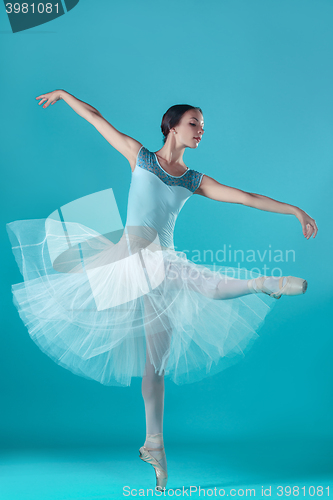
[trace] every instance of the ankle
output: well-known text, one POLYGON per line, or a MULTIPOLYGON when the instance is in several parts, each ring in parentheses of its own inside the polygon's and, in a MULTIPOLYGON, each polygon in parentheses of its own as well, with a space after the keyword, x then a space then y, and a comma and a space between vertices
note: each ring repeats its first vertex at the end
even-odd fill
MULTIPOLYGON (((262 292, 262 286, 271 293, 279 292, 280 288, 280 277, 268 276, 263 276, 249 280, 248 281, 248 288, 251 293, 255 293, 262 292)), ((282 285, 283 286, 287 283, 287 278, 283 276, 282 285)))
POLYGON ((145 446, 148 446, 154 448, 159 448, 164 446, 163 435, 163 433, 151 434, 147 433, 146 436, 145 446))
POLYGON ((257 278, 249 279, 247 283, 249 291, 252 293, 258 293, 257 280, 256 282, 257 278))

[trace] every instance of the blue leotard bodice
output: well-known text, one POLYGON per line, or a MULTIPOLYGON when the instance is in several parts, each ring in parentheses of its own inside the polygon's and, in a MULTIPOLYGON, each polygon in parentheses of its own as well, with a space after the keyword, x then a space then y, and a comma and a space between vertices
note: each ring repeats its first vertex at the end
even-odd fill
POLYGON ((173 237, 175 224, 178 215, 185 202, 196 190, 200 185, 203 174, 189 168, 182 176, 173 176, 165 171, 160 165, 155 154, 142 146, 139 151, 135 168, 132 174, 128 200, 126 227, 133 226, 147 228, 147 235, 150 229, 156 231, 161 245, 167 247, 174 249, 173 237))

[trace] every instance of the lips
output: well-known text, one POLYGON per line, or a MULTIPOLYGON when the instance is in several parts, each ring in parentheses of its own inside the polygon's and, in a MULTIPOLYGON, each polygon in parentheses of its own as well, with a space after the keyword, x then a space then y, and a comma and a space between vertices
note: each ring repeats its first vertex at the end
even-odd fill
POLYGON ((194 137, 194 139, 196 139, 199 143, 201 139, 200 137, 199 137, 194 137))

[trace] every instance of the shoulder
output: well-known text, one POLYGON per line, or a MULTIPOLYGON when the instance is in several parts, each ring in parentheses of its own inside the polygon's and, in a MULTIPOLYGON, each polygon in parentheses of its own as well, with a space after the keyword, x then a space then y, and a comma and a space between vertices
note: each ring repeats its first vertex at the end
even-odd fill
POLYGON ((137 163, 146 161, 150 159, 152 157, 153 153, 149 151, 146 147, 142 145, 138 152, 137 159, 137 163))
POLYGON ((190 175, 191 183, 191 190, 193 193, 194 194, 200 194, 200 187, 204 173, 194 170, 190 170, 189 175, 190 175))
POLYGON ((135 162, 132 167, 132 165, 131 164, 132 171, 133 173, 135 169, 137 165, 138 166, 142 168, 147 168, 147 165, 151 162, 152 154, 145 146, 141 145, 141 146, 137 152, 135 162))

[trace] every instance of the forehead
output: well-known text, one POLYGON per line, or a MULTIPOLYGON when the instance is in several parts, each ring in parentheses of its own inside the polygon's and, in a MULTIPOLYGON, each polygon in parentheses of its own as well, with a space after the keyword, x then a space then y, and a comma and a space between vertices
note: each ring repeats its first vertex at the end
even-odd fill
POLYGON ((183 118, 188 119, 194 119, 197 123, 204 124, 204 121, 203 116, 199 110, 191 109, 193 110, 188 110, 188 111, 184 113, 183 118))

